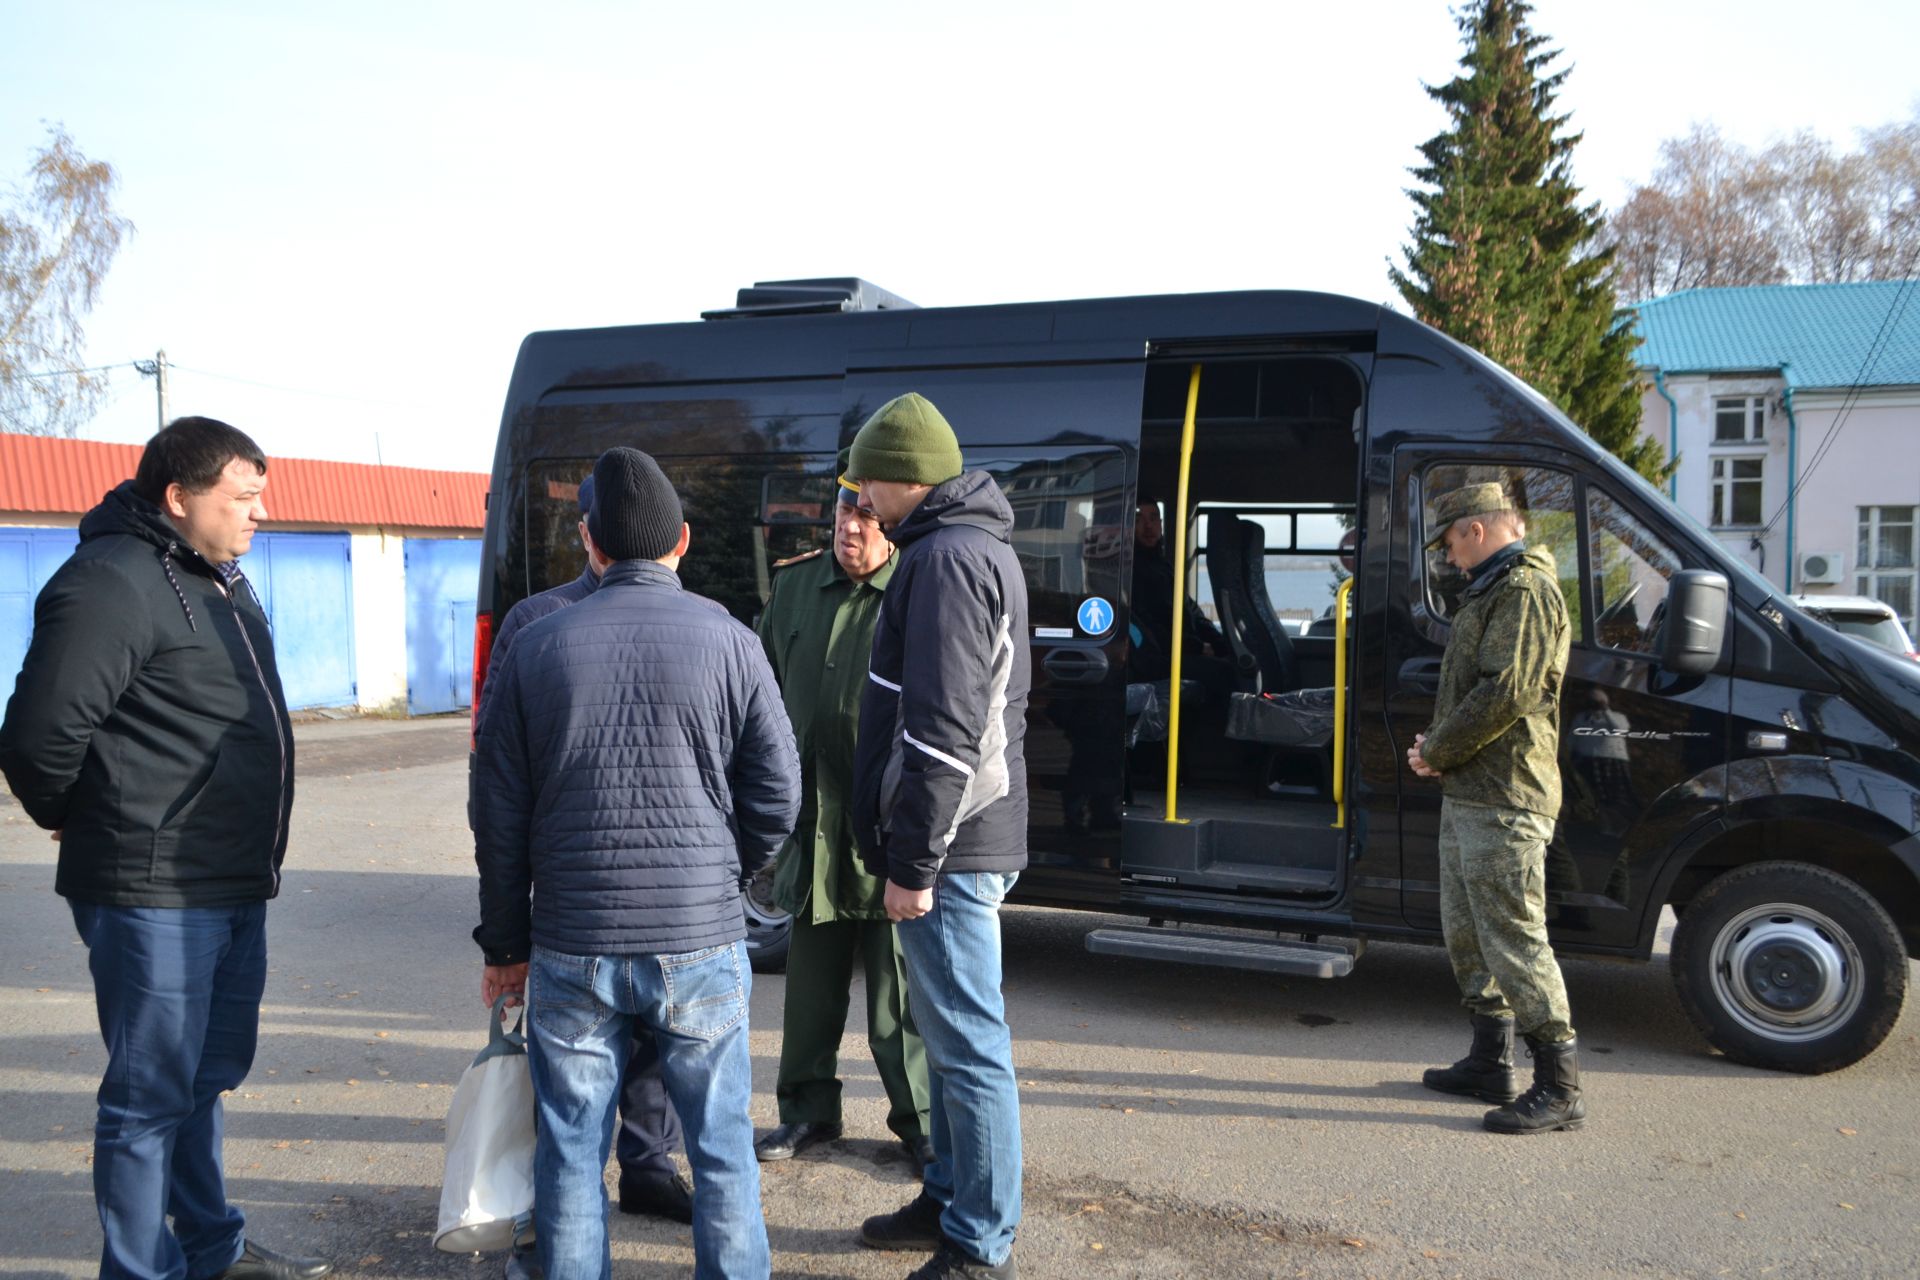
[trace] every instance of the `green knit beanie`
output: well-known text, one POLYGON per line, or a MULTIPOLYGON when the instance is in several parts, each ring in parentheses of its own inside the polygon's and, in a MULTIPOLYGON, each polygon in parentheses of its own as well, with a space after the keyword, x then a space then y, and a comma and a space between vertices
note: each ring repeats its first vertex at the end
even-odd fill
POLYGON ((963 470, 959 446, 952 428, 934 405, 918 393, 907 393, 886 403, 867 420, 851 443, 849 472, 853 479, 936 485, 959 476, 963 470))

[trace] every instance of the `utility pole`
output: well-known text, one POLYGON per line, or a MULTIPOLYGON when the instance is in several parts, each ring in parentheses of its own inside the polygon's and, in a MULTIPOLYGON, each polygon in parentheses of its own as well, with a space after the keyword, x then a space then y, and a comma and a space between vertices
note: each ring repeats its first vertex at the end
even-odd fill
POLYGON ((164 429, 169 418, 168 362, 164 349, 159 349, 153 361, 134 361, 134 366, 141 375, 156 377, 158 427, 164 429))

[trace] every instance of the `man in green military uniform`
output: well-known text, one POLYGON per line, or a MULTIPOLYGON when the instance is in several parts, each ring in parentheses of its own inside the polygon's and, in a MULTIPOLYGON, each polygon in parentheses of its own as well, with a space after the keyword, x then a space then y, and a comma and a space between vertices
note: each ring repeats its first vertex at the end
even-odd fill
POLYGON ((858 489, 842 478, 831 551, 798 557, 779 568, 758 630, 780 684, 802 763, 802 810, 775 868, 775 903, 792 916, 777 1097, 781 1124, 755 1143, 760 1161, 784 1160, 843 1131, 837 1056, 845 1026, 854 959, 862 963, 866 989, 869 1045, 890 1102, 887 1124, 923 1168, 933 1157, 926 1130, 929 1102, 926 1054, 908 1012, 905 973, 884 904, 884 882, 868 873, 859 861, 849 807, 852 792, 856 729, 875 623, 894 564, 893 548, 873 515, 857 508, 858 489))
POLYGON ((1439 836, 1440 890, 1444 937, 1474 1030, 1470 1055, 1450 1067, 1427 1070, 1423 1081, 1429 1088, 1507 1104, 1486 1114, 1485 1127, 1500 1133, 1532 1133, 1581 1128, 1586 1112, 1579 1082, 1576 1041, 1561 973, 1545 933, 1544 861, 1562 799, 1558 756, 1559 700, 1569 652, 1569 622, 1552 555, 1525 544, 1525 521, 1499 483, 1479 483, 1455 489, 1436 500, 1429 551, 1445 546, 1447 559, 1469 577, 1443 660, 1432 724, 1407 753, 1414 773, 1444 780, 1439 836), (1513 1054, 1516 1023, 1535 1063, 1533 1086, 1517 1096, 1513 1054))

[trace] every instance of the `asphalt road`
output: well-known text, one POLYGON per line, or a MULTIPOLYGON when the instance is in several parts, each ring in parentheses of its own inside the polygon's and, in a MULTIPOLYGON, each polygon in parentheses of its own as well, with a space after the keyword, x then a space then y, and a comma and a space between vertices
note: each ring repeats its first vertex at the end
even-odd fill
MULTIPOLYGON (((1910 1011, 1878 1054, 1845 1072, 1809 1079, 1738 1068, 1709 1053, 1680 1012, 1662 959, 1644 967, 1573 961, 1567 968, 1593 1117, 1585 1132, 1520 1139, 1482 1133, 1479 1107, 1420 1089, 1418 1071, 1459 1053, 1466 1032, 1438 949, 1376 945, 1347 980, 1312 982, 1089 956, 1082 938, 1104 918, 1030 908, 1006 912, 1007 990, 1023 1099, 1027 1202, 1018 1255, 1023 1275, 1165 1277, 1912 1276, 1920 1273, 1920 1016, 1910 1011)), ((230 1188, 268 1243, 333 1256, 345 1278, 498 1276, 501 1260, 432 1252, 444 1113, 459 1074, 484 1039, 470 846, 464 822, 465 724, 443 720, 302 725, 300 785, 283 893, 270 915, 272 961, 255 1072, 227 1102, 230 1188)), ((98 1245, 89 1178, 92 1096, 102 1064, 83 949, 52 886, 54 848, 8 799, 0 805, 0 1171, 0 1273, 73 1278, 92 1274, 98 1245)), ((884 1099, 865 1049, 857 997, 844 1053, 849 1137, 764 1173, 764 1196, 777 1276, 900 1277, 919 1259, 869 1252, 851 1238, 859 1219, 909 1200, 916 1186, 883 1127, 884 1099)), ((693 1258, 687 1228, 614 1216, 615 1273, 632 1278, 687 1275, 693 1258)), ((759 978, 752 1007, 756 1123, 771 1126, 783 979, 759 978)))

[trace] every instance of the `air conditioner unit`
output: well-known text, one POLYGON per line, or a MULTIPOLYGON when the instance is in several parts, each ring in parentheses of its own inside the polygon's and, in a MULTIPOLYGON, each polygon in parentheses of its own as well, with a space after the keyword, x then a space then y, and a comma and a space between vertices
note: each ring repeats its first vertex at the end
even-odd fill
POLYGON ((1843 582, 1845 571, 1844 554, 1839 552, 1807 552, 1800 555, 1798 569, 1798 585, 1835 585, 1843 582))

